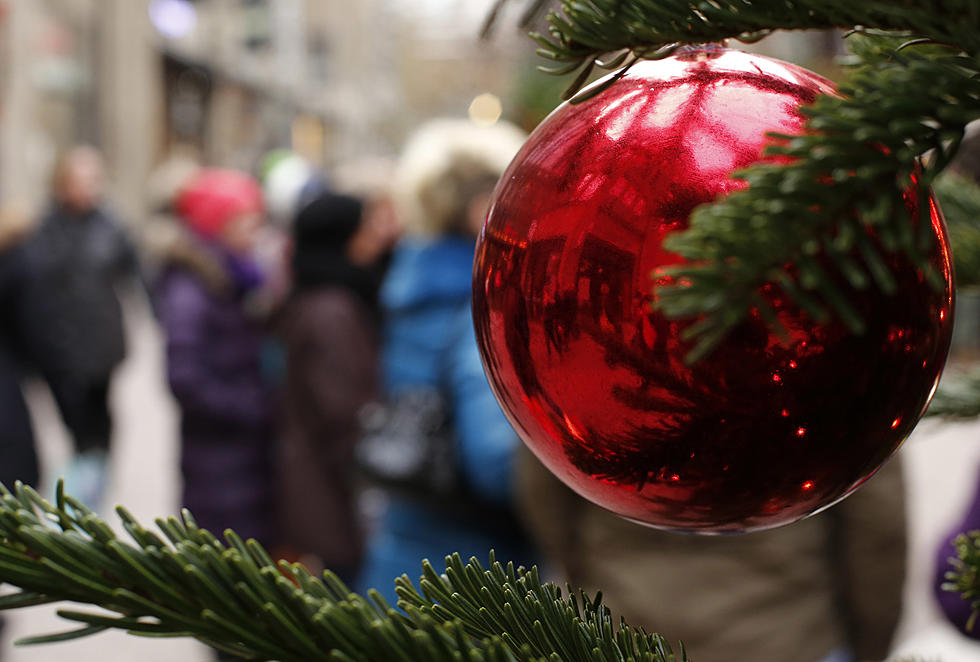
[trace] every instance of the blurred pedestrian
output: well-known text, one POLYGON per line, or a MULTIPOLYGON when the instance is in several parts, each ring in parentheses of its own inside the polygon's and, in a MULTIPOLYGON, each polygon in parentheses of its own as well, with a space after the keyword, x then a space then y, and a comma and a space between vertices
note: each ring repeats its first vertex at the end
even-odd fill
POLYGON ((383 254, 378 262, 373 268, 381 277, 386 273, 393 255, 393 245, 403 233, 403 228, 394 199, 393 181, 396 165, 394 158, 372 156, 345 161, 332 171, 330 181, 334 191, 358 198, 362 203, 365 222, 370 224, 376 234, 385 237, 393 243, 383 254))
POLYGON ((0 208, 0 483, 12 489, 16 480, 37 487, 39 479, 39 469, 32 423, 21 388, 25 355, 22 324, 23 287, 26 274, 22 244, 29 227, 27 214, 11 207, 0 208))
POLYGON ((247 314, 246 299, 261 284, 263 276, 252 257, 255 234, 261 222, 262 198, 258 184, 246 174, 230 170, 205 169, 195 174, 178 195, 175 209, 189 231, 181 241, 173 241, 154 289, 157 311, 166 335, 167 375, 181 412, 181 472, 183 480, 182 504, 190 509, 201 526, 219 534, 226 528, 233 528, 245 538, 254 537, 268 547, 276 542, 274 521, 272 460, 273 418, 272 396, 260 373, 260 322, 247 314))
POLYGON ((67 489, 93 507, 100 505, 106 481, 112 424, 108 398, 112 375, 126 355, 122 308, 115 288, 122 284, 140 282, 139 262, 131 240, 103 202, 104 171, 100 154, 90 146, 76 146, 64 154, 55 165, 52 183, 52 203, 24 249, 28 275, 24 284, 25 338, 30 342, 30 352, 49 386, 74 443, 76 453, 65 475, 67 489))
POLYGON ((811 518, 780 528, 740 535, 699 536, 642 527, 589 503, 560 482, 524 448, 519 466, 520 510, 557 579, 591 592, 601 590, 606 607, 632 625, 681 640, 694 660, 738 661, 756 659, 768 662, 841 662, 882 660, 887 657, 900 616, 906 569, 907 538, 904 487, 900 462, 895 458, 847 500, 811 518))
MULTIPOLYGON (((413 433, 430 434, 435 451, 435 420, 446 421, 438 435, 451 441, 450 453, 422 459, 434 474, 451 474, 453 490, 434 492, 400 490, 389 484, 388 505, 369 543, 359 588, 375 588, 394 600, 393 579, 405 572, 417 577, 424 557, 440 567, 443 557, 454 552, 484 558, 494 548, 500 560, 528 564, 534 557, 512 509, 512 470, 517 437, 497 405, 483 372, 474 335, 470 310, 470 286, 475 243, 494 184, 523 141, 523 133, 508 124, 480 127, 467 121, 439 120, 424 126, 409 142, 399 164, 396 185, 408 235, 397 246, 380 295, 384 317, 382 372, 385 397, 381 405, 395 425, 376 433, 404 437, 413 433)), ((366 464, 368 457, 363 439, 358 453, 366 464)))
POLYGON ((397 237, 397 226, 376 215, 370 215, 358 198, 326 192, 301 209, 293 225, 292 294, 283 311, 278 326, 287 353, 286 379, 283 397, 283 426, 278 452, 279 519, 285 544, 292 554, 311 567, 329 568, 349 583, 355 576, 363 552, 363 533, 358 514, 353 476, 353 448, 359 432, 358 410, 376 395, 379 330, 378 290, 381 282, 381 265, 397 237))
MULTIPOLYGON (((299 211, 327 189, 326 177, 306 159, 289 150, 276 149, 267 153, 260 162, 261 183, 269 222, 263 225, 258 242, 257 258, 268 276, 255 302, 265 311, 274 311, 283 305, 290 292, 291 284, 290 256, 292 229, 299 211)), ((281 358, 282 350, 274 345, 274 340, 270 338, 266 345, 266 363, 272 375, 278 377, 280 382, 284 377, 284 365, 276 366, 276 360, 281 358)))

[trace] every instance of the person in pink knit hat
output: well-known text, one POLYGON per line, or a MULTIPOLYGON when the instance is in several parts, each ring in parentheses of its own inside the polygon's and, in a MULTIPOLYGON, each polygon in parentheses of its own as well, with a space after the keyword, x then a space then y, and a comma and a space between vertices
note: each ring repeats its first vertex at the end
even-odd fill
POLYGON ((273 430, 272 397, 260 370, 261 324, 247 313, 247 296, 262 284, 263 276, 252 256, 256 232, 262 221, 262 196, 257 182, 244 173, 228 170, 204 169, 187 182, 178 194, 174 207, 188 232, 170 246, 154 291, 158 313, 166 334, 167 371, 170 387, 181 411, 181 468, 183 480, 183 505, 189 508, 201 526, 217 534, 230 527, 246 538, 255 538, 268 547, 276 544, 271 466, 273 430))

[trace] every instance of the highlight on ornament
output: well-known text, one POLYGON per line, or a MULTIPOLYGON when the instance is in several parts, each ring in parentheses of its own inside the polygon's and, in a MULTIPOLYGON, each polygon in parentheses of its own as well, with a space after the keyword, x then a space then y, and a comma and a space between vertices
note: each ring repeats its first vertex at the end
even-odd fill
POLYGON ((880 468, 915 427, 935 389, 947 354, 952 328, 952 279, 945 225, 935 201, 904 197, 910 225, 917 224, 922 203, 935 241, 930 260, 944 285, 937 290, 904 255, 890 254, 886 261, 897 282, 896 294, 845 289, 868 326, 864 334, 855 335, 840 321, 815 323, 775 285, 758 292, 785 331, 779 334, 756 310, 705 359, 690 365, 684 359, 691 347, 681 334, 697 320, 673 321, 654 310, 655 284, 666 281, 662 269, 684 262, 662 246, 666 235, 686 228, 693 209, 745 186, 731 172, 773 157, 763 155, 768 133, 800 134, 807 119, 799 108, 835 91, 831 82, 796 65, 720 47, 691 48, 664 60, 640 62, 602 92, 580 103, 560 105, 533 133, 499 183, 477 250, 473 286, 476 330, 486 372, 502 408, 527 445, 550 470, 581 495, 622 516, 654 527, 703 533, 724 533, 769 528, 799 520, 844 498, 880 468))

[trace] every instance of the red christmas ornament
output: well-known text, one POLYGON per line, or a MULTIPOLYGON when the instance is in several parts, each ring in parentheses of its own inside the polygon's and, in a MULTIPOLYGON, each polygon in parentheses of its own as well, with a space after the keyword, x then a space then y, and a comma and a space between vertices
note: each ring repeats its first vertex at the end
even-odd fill
POLYGON ((692 346, 679 338, 689 322, 669 320, 651 309, 655 270, 683 261, 661 246, 666 234, 685 228, 694 207, 742 186, 729 173, 760 160, 767 132, 800 133, 806 118, 797 109, 834 89, 827 80, 794 65, 736 51, 709 47, 637 65, 607 90, 580 105, 563 104, 536 129, 500 181, 477 250, 474 279, 474 317, 485 368, 501 406, 525 442, 550 470, 584 497, 620 515, 656 527, 701 532, 727 532, 767 528, 795 521, 840 500, 873 474, 911 432, 934 392, 947 352, 951 330, 951 269, 941 211, 929 200, 936 247, 933 262, 945 279, 945 290, 936 291, 906 258, 891 256, 899 287, 892 297, 872 289, 851 296, 869 328, 856 337, 840 323, 815 324, 773 288, 763 292, 790 333, 788 341, 752 316, 706 359, 689 366, 683 360, 692 346))

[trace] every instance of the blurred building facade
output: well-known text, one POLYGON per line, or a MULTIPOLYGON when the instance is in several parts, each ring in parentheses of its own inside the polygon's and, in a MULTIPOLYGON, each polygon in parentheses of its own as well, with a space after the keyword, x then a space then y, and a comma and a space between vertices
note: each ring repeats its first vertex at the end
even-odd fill
POLYGON ((125 0, 8 0, 0 3, 0 193, 0 200, 37 204, 45 197, 50 168, 58 152, 77 141, 95 144, 105 151, 111 167, 111 178, 121 194, 120 203, 128 209, 137 201, 123 192, 138 190, 152 157, 152 144, 146 140, 156 105, 151 84, 154 60, 144 31, 146 27, 136 3, 125 0))
POLYGON ((263 154, 274 148, 292 148, 323 167, 362 156, 393 153, 411 128, 432 115, 464 115, 473 96, 488 91, 506 97, 514 68, 526 62, 533 45, 514 29, 488 43, 476 39, 480 15, 488 0, 189 0, 0 0, 0 201, 14 200, 35 206, 45 199, 50 168, 59 152, 77 141, 94 144, 106 154, 111 196, 126 217, 135 221, 146 215, 145 183, 154 166, 175 150, 194 152, 205 163, 256 170, 263 154))
MULTIPOLYGON (((410 129, 434 115, 465 116, 472 100, 484 92, 503 102, 499 112, 529 129, 559 101, 559 93, 569 81, 535 73, 534 43, 515 27, 526 0, 513 0, 498 19, 492 40, 477 39, 480 25, 494 0, 0 0, 0 203, 13 201, 36 207, 45 197, 50 169, 58 152, 79 141, 94 144, 106 154, 111 197, 126 219, 137 221, 148 213, 145 184, 154 167, 175 150, 190 151, 205 163, 257 171, 263 154, 274 148, 291 148, 327 169, 341 161, 395 153, 410 129)), ((835 35, 782 33, 754 47, 800 63, 822 59, 839 48, 835 35)))

